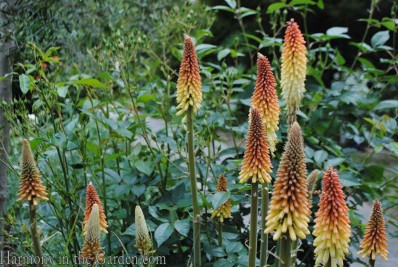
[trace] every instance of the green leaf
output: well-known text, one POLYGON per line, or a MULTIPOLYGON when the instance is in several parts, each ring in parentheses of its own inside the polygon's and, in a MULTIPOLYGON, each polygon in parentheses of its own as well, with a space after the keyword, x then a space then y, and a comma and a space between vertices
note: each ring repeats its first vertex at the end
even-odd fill
POLYGON ((27 74, 23 74, 19 76, 19 78, 20 88, 23 94, 25 94, 30 90, 32 86, 30 76, 26 75, 27 74))
POLYGON ((385 44, 389 39, 390 37, 388 29, 387 31, 382 31, 375 33, 371 39, 371 43, 372 47, 377 47, 385 44))
POLYGON ((343 187, 348 187, 357 186, 361 184, 357 178, 350 173, 348 172, 341 172, 339 175, 340 180, 343 187))
POLYGON ((61 86, 63 87, 58 87, 57 90, 58 95, 62 98, 65 98, 68 90, 68 86, 61 86))
POLYGON ((221 60, 227 56, 230 52, 230 49, 227 48, 222 50, 217 54, 217 59, 220 60, 221 60))
POLYGON ((135 186, 134 184, 131 190, 135 195, 139 197, 140 196, 145 192, 146 186, 143 184, 136 184, 135 186))
POLYGON ((163 217, 163 216, 158 213, 158 210, 156 206, 149 206, 148 210, 150 215, 155 218, 162 222, 168 222, 168 220, 163 217))
POLYGON ((328 155, 328 153, 323 150, 319 150, 314 153, 314 158, 315 162, 319 164, 320 163, 324 162, 326 159, 328 155))
POLYGON ((159 225, 155 231, 154 236, 157 242, 159 248, 172 234, 174 230, 174 226, 169 223, 164 223, 160 225, 159 225))
POLYGON ((218 5, 211 8, 214 10, 221 10, 229 12, 234 13, 234 9, 231 8, 226 6, 218 5))
POLYGON ((151 161, 144 161, 140 160, 136 162, 135 161, 135 166, 138 170, 139 171, 149 176, 153 171, 153 165, 151 161))
POLYGON ((251 103, 251 99, 249 98, 245 99, 239 99, 239 100, 243 105, 248 106, 250 107, 251 103))
POLYGON ((342 37, 347 38, 348 35, 344 34, 348 32, 348 28, 346 27, 333 27, 329 29, 326 32, 327 35, 334 36, 338 36, 342 37))
POLYGON ((278 2, 279 3, 274 3, 268 6, 267 11, 266 13, 269 14, 274 12, 275 11, 286 7, 286 3, 278 2))
POLYGON ((92 78, 85 78, 87 79, 83 79, 75 81, 71 84, 78 85, 85 85, 93 87, 102 89, 106 89, 106 85, 99 81, 99 80, 92 78))
POLYGON ((333 166, 331 167, 337 166, 345 161, 345 159, 343 158, 334 158, 329 160, 328 160, 325 165, 326 169, 329 166, 333 166))
POLYGON ((290 6, 301 5, 315 5, 316 3, 314 1, 310 0, 292 0, 289 4, 290 6))
POLYGON ((383 100, 385 101, 381 101, 375 108, 375 110, 385 109, 394 108, 398 108, 398 100, 383 100))
POLYGON ((226 250, 227 254, 236 253, 242 250, 243 248, 243 247, 242 243, 238 242, 229 242, 227 246, 226 245, 226 250))
POLYGON ((218 208, 228 200, 230 196, 230 192, 219 192, 215 193, 212 199, 212 205, 214 210, 218 209, 218 208))
POLYGON ((235 9, 237 5, 236 1, 234 0, 225 0, 225 1, 231 8, 235 9))
POLYGON ((150 102, 148 101, 152 101, 156 103, 156 97, 154 95, 150 94, 144 94, 142 95, 137 98, 137 102, 141 102, 147 104, 150 102))
POLYGON ((182 220, 178 220, 174 223, 174 227, 176 230, 178 232, 182 235, 187 237, 190 229, 190 221, 188 219, 184 219, 182 220))

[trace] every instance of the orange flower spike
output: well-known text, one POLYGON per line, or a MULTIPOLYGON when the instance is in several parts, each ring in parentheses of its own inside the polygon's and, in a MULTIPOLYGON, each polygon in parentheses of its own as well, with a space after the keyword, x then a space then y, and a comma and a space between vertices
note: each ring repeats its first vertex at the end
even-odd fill
POLYGON ((244 183, 250 180, 253 183, 259 182, 260 183, 271 183, 271 177, 269 173, 273 172, 271 171, 272 166, 270 159, 268 144, 267 142, 265 129, 262 120, 261 115, 258 109, 253 107, 250 111, 249 130, 247 139, 246 144, 246 148, 243 161, 241 170, 239 175, 240 183, 244 183))
POLYGON ((21 163, 20 186, 17 196, 20 198, 16 201, 21 201, 25 200, 30 201, 36 206, 38 204, 38 200, 42 200, 44 201, 48 200, 47 196, 46 187, 42 183, 41 179, 41 175, 39 170, 34 159, 33 153, 32 153, 29 141, 26 138, 23 142, 22 150, 21 163))
MULTIPOLYGON (((222 222, 227 218, 232 218, 231 211, 231 201, 229 198, 225 203, 220 206, 217 210, 213 210, 211 213, 211 218, 219 217, 220 222, 222 222)), ((227 192, 228 182, 224 174, 221 174, 219 177, 217 187, 217 192, 227 192)))
POLYGON ((100 214, 99 205, 93 204, 87 223, 87 229, 81 254, 82 258, 83 256, 84 263, 88 263, 89 266, 97 266, 96 262, 103 262, 104 253, 99 253, 103 250, 100 244, 101 229, 100 222, 100 214))
POLYGON ((306 177, 306 168, 303 138, 299 124, 296 122, 289 128, 288 138, 277 174, 277 178, 274 184, 274 188, 269 211, 266 220, 267 220, 265 233, 269 233, 275 230, 273 238, 275 240, 279 239, 283 233, 289 234, 291 240, 296 240, 298 237, 302 239, 306 238, 306 235, 310 233, 308 229, 308 223, 310 220, 310 207, 308 199, 308 193, 306 177))
POLYGON ((286 102, 289 118, 289 124, 292 124, 296 119, 296 112, 300 105, 300 103, 305 91, 306 65, 307 63, 305 41, 297 23, 293 19, 287 23, 287 28, 285 32, 285 36, 282 51, 282 63, 281 78, 282 96, 286 102))
POLYGON ((102 203, 91 181, 87 186, 86 191, 86 204, 85 217, 84 222, 83 233, 86 233, 87 228, 87 224, 91 213, 92 208, 94 204, 97 204, 99 208, 99 214, 101 230, 106 233, 108 233, 106 229, 108 226, 106 219, 105 213, 103 208, 102 203))
POLYGON ((176 115, 181 115, 187 111, 190 106, 195 114, 200 107, 202 102, 201 79, 199 71, 199 66, 196 53, 194 44, 189 36, 186 36, 184 43, 184 48, 182 60, 179 73, 179 77, 177 83, 177 100, 178 104, 177 109, 179 110, 176 115))
POLYGON ((279 114, 280 112, 278 99, 277 94, 275 89, 276 83, 270 64, 266 56, 261 55, 263 54, 258 53, 257 66, 257 76, 255 88, 253 95, 251 99, 252 105, 260 111, 267 134, 267 138, 269 145, 271 153, 273 154, 276 148, 277 138, 276 131, 280 128, 278 127, 279 121, 279 114))
POLYGON ((322 263, 325 267, 329 260, 332 267, 338 266, 343 267, 345 255, 349 253, 348 246, 350 239, 351 229, 348 214, 349 209, 348 208, 345 201, 345 196, 336 170, 333 170, 330 165, 327 170, 324 172, 321 199, 320 198, 319 209, 316 214, 315 224, 313 234, 316 237, 314 241, 316 262, 314 266, 318 266, 322 263))
POLYGON ((377 259, 376 258, 377 253, 386 261, 388 260, 387 256, 388 254, 387 247, 387 243, 386 230, 380 201, 376 199, 374 202, 372 211, 370 219, 366 229, 364 238, 360 245, 361 251, 358 252, 359 255, 363 254, 363 257, 369 257, 373 260, 377 259))

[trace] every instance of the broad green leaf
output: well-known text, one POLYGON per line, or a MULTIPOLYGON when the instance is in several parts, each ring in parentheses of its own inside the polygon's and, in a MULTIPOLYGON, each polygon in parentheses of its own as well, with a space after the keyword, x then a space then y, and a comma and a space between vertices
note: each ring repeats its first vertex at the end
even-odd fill
POLYGON ((394 108, 398 108, 398 100, 383 100, 385 101, 381 101, 375 108, 375 110, 385 109, 394 108))
POLYGON ((171 236, 174 230, 174 226, 169 223, 164 223, 160 225, 159 225, 155 231, 154 236, 159 248, 170 236, 171 236))
POLYGON ((146 188, 147 187, 143 184, 137 184, 133 185, 131 190, 135 195, 139 197, 140 196, 145 192, 146 188))
POLYGON ((239 99, 239 100, 242 104, 250 107, 251 103, 251 99, 249 98, 245 99, 239 99))
POLYGON ((344 33, 346 33, 348 32, 348 28, 346 27, 333 27, 329 29, 326 32, 327 35, 334 36, 340 36, 345 38, 350 37, 344 33))
POLYGON ((153 171, 154 167, 152 162, 147 160, 148 161, 144 161, 140 160, 136 162, 135 163, 135 167, 141 172, 149 176, 153 171))
POLYGON ((377 47, 385 44, 389 39, 390 37, 388 29, 387 31, 382 31, 375 33, 371 39, 371 43, 372 47, 377 47))
POLYGON ((217 54, 217 59, 220 60, 221 60, 227 56, 230 52, 230 49, 227 48, 222 50, 217 54))
POLYGON ((182 235, 187 237, 190 229, 190 221, 188 219, 184 219, 182 220, 178 220, 174 223, 174 227, 176 230, 178 232, 182 235))
POLYGON ((150 94, 144 94, 142 95, 137 98, 137 102, 141 102, 146 104, 150 101, 156 102, 156 97, 154 95, 150 94))
POLYGON ((57 90, 58 95, 62 98, 65 98, 68 91, 68 87, 66 86, 61 86, 63 87, 58 87, 57 90))
POLYGON ((23 94, 25 94, 30 90, 32 85, 31 84, 31 80, 29 76, 25 74, 23 74, 19 76, 19 80, 20 88, 23 94))
POLYGON ((343 158, 332 158, 334 159, 330 159, 326 162, 325 167, 328 168, 326 167, 331 166, 333 167, 337 166, 345 161, 345 159, 343 158))
POLYGON ((280 2, 276 3, 274 3, 268 6, 267 11, 266 13, 269 14, 274 12, 275 11, 286 7, 286 3, 280 2))
POLYGON ((315 162, 319 164, 320 163, 324 162, 326 159, 328 155, 329 154, 325 151, 323 150, 319 150, 314 153, 314 158, 315 162))
POLYGON ((151 216, 159 220, 160 221, 164 222, 168 222, 168 220, 158 213, 158 210, 156 206, 149 206, 148 210, 151 216))
POLYGON ((315 5, 316 3, 314 1, 310 0, 292 0, 289 4, 290 6, 301 5, 315 5))
POLYGON ((218 208, 228 200, 230 196, 230 192, 219 192, 215 193, 212 199, 212 205, 214 210, 216 210, 218 208))
POLYGON ((242 250, 243 248, 243 247, 242 243, 238 242, 229 242, 227 246, 226 247, 226 251, 228 254, 232 253, 236 253, 242 250))
POLYGON ((106 85, 99 81, 99 80, 92 78, 85 78, 87 79, 83 79, 75 81, 71 84, 78 85, 85 85, 93 87, 102 89, 106 89, 106 85))

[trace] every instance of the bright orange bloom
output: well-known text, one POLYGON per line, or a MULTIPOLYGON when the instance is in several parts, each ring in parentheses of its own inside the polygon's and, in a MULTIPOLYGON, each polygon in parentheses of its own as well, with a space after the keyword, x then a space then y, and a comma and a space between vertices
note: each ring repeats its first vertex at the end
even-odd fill
POLYGON ((258 183, 271 183, 271 177, 269 173, 273 172, 271 171, 272 166, 270 159, 268 144, 267 142, 265 129, 262 120, 261 115, 258 109, 253 107, 250 111, 250 123, 248 135, 246 143, 246 148, 243 161, 241 170, 239 175, 240 183, 244 183, 250 180, 250 178, 252 183, 260 182, 258 183))
POLYGON ((278 127, 279 121, 279 114, 280 112, 277 94, 275 89, 276 85, 275 79, 269 62, 266 56, 261 55, 263 54, 258 53, 257 66, 257 76, 255 89, 252 98, 251 97, 252 106, 256 108, 260 111, 267 134, 267 138, 269 145, 271 153, 273 154, 276 148, 277 138, 276 131, 280 128, 278 127))
POLYGON ((287 23, 287 28, 285 32, 285 36, 282 51, 282 63, 281 78, 282 96, 286 102, 289 118, 289 124, 292 124, 296 119, 296 112, 300 105, 301 100, 305 91, 306 65, 307 63, 305 41, 299 28, 297 23, 292 20, 287 23))
POLYGON ((101 253, 102 249, 100 242, 101 229, 100 224, 100 213, 98 204, 93 204, 91 212, 89 216, 89 219, 87 223, 87 230, 81 254, 83 258, 85 264, 86 263, 90 266, 96 266, 96 263, 100 263, 103 262, 104 253, 101 253))
POLYGON ((324 173, 321 199, 319 205, 319 209, 316 214, 315 225, 313 235, 316 237, 314 241, 316 261, 315 266, 319 266, 322 263, 325 267, 329 260, 331 263, 331 267, 342 266, 345 255, 349 253, 348 246, 350 238, 351 230, 348 214, 349 209, 348 208, 345 201, 345 196, 336 170, 333 170, 330 165, 324 173))
POLYGON ((387 243, 386 230, 380 201, 376 199, 374 202, 372 211, 371 216, 369 222, 367 226, 364 238, 360 245, 361 250, 357 253, 363 255, 363 257, 368 257, 370 256, 372 260, 376 260, 376 255, 379 254, 384 260, 388 261, 387 254, 388 254, 387 247, 387 243))
POLYGON ((269 233, 275 230, 273 238, 275 240, 279 239, 283 233, 288 233, 291 240, 296 240, 297 236, 303 240, 309 232, 308 227, 308 223, 310 219, 310 212, 308 196, 306 176, 307 176, 305 159, 303 138, 299 124, 296 122, 289 128, 288 138, 277 174, 277 178, 274 184, 274 189, 270 205, 270 209, 266 218, 267 221, 266 226, 265 233, 269 233))
MULTIPOLYGON (((217 210, 213 210, 211 214, 211 218, 219 217, 220 222, 223 222, 225 218, 232 218, 231 211, 231 202, 229 198, 225 203, 220 206, 217 210)), ((219 177, 217 187, 217 192, 227 192, 228 182, 224 174, 221 174, 219 177)))
POLYGON ((108 233, 106 229, 108 226, 106 219, 105 213, 103 208, 102 203, 92 183, 91 182, 87 185, 86 192, 86 204, 85 217, 84 222, 83 233, 85 233, 87 229, 87 225, 91 212, 92 208, 94 204, 97 204, 99 208, 99 214, 101 230, 106 233, 108 233))
POLYGON ((25 139, 23 143, 22 149, 21 164, 20 187, 17 196, 21 197, 16 201, 21 201, 26 200, 33 203, 35 206, 38 204, 38 200, 42 200, 44 201, 48 200, 47 196, 46 187, 42 183, 41 179, 41 175, 39 170, 34 159, 33 153, 32 153, 29 141, 25 139))
POLYGON ((179 110, 176 115, 181 115, 187 111, 190 106, 195 114, 200 107, 202 101, 201 80, 199 70, 199 66, 196 53, 194 44, 189 36, 186 36, 184 44, 184 50, 177 83, 177 100, 178 104, 177 109, 179 110))

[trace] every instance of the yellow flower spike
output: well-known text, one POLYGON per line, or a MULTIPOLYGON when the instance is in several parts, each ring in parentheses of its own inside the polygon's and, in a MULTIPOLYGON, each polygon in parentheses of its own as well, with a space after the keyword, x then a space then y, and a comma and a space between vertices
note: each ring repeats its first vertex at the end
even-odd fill
POLYGON ((257 66, 257 76, 255 88, 253 95, 251 99, 252 106, 258 109, 261 115, 266 130, 268 143, 270 148, 271 153, 274 154, 276 143, 278 142, 276 132, 280 128, 278 127, 279 121, 279 114, 280 112, 277 94, 275 89, 276 83, 270 64, 266 56, 261 55, 263 54, 258 53, 257 66))
POLYGON ((179 73, 179 77, 177 83, 177 102, 178 104, 177 109, 179 110, 176 115, 181 115, 187 111, 189 107, 193 107, 192 108, 194 115, 201 106, 202 98, 201 83, 201 79, 199 71, 199 66, 196 53, 194 44, 189 36, 185 36, 183 55, 179 73))
POLYGON ((282 96, 286 103, 289 118, 288 120, 290 126, 296 119, 296 112, 300 105, 301 100, 305 91, 306 65, 307 63, 305 41, 297 23, 293 19, 287 23, 287 28, 285 32, 285 36, 282 51, 282 63, 281 78, 282 96))
POLYGON ((246 143, 246 148, 243 161, 241 170, 239 175, 240 183, 244 183, 250 180, 253 183, 259 182, 260 183, 271 183, 271 177, 269 173, 273 172, 271 171, 272 166, 270 159, 268 144, 267 142, 265 129, 262 120, 260 112, 257 108, 253 107, 250 111, 250 116, 249 122, 250 126, 246 143))
POLYGON ((107 223, 105 214, 102 203, 91 181, 87 186, 86 191, 86 203, 85 216, 83 228, 83 233, 87 232, 86 231, 87 225, 91 212, 92 208, 94 204, 98 205, 99 210, 100 222, 101 229, 104 233, 108 233, 106 229, 107 229, 108 225, 107 223))
POLYGON ((83 258, 85 264, 86 262, 89 266, 93 266, 99 263, 103 262, 104 254, 105 253, 101 253, 102 249, 103 249, 100 244, 101 229, 100 222, 100 212, 98 204, 93 204, 87 225, 87 230, 81 254, 83 258))
POLYGON ((28 139, 23 140, 21 163, 20 186, 17 196, 20 198, 16 201, 22 201, 26 200, 33 203, 33 205, 37 206, 39 200, 45 201, 49 199, 45 196, 47 195, 46 188, 42 183, 41 179, 41 175, 39 169, 38 170, 28 139))
POLYGON ((336 170, 333 170, 330 165, 323 175, 322 193, 319 205, 319 209, 316 214, 315 225, 313 235, 316 237, 314 241, 316 262, 314 266, 318 266, 321 264, 326 265, 330 261, 332 267, 338 266, 343 267, 343 261, 348 253, 348 246, 350 238, 351 230, 348 214, 349 209, 348 208, 345 201, 345 196, 336 170))
POLYGON ((304 239, 309 232, 308 227, 308 223, 310 219, 310 210, 309 206, 306 176, 306 168, 303 138, 299 124, 296 122, 289 128, 288 138, 277 174, 277 178, 274 184, 274 189, 270 205, 270 209, 266 218, 267 221, 266 226, 265 233, 269 233, 276 231, 273 237, 274 240, 279 239, 283 233, 289 234, 291 240, 296 241, 297 237, 304 239))
POLYGON ((150 254, 154 253, 153 246, 149 233, 145 219, 143 212, 140 206, 137 205, 135 209, 135 213, 136 235, 136 242, 135 246, 140 252, 142 256, 147 256, 150 254))
POLYGON ((388 255, 387 244, 386 230, 380 201, 376 199, 374 202, 372 212, 366 230, 364 238, 360 245, 361 250, 357 253, 360 255, 362 254, 362 257, 369 257, 373 260, 375 260, 378 253, 386 262, 388 260, 387 255, 388 255))
MULTIPOLYGON (((232 218, 231 211, 231 202, 229 198, 225 203, 220 206, 217 210, 213 210, 211 213, 211 218, 219 217, 220 222, 224 222, 224 219, 228 218, 232 218)), ((228 182, 224 174, 221 174, 219 177, 217 187, 217 192, 227 192, 228 182)))

